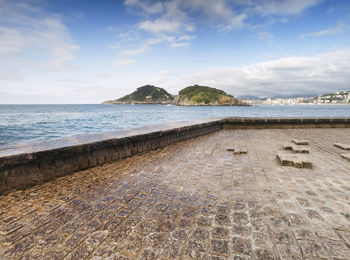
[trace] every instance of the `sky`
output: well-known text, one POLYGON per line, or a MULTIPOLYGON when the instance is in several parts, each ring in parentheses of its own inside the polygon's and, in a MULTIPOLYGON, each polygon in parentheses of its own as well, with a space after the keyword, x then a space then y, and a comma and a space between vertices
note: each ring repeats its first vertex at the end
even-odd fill
POLYGON ((350 0, 163 0, 0 0, 0 104, 45 104, 96 103, 121 97, 146 84, 151 84, 164 88, 175 96, 182 88, 195 84, 204 85, 221 89, 235 96, 283 97, 312 96, 335 91, 350 90, 350 0))

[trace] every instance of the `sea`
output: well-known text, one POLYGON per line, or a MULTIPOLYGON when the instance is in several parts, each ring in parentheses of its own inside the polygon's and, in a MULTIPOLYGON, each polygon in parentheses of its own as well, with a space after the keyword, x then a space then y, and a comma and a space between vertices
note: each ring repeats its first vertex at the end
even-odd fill
POLYGON ((25 144, 59 138, 106 131, 117 130, 122 130, 163 123, 189 120, 212 117, 350 117, 350 105, 306 105, 284 106, 261 105, 257 106, 182 106, 160 105, 133 105, 121 104, 115 105, 93 104, 85 105, 0 105, 0 150, 4 148, 19 144, 25 144))

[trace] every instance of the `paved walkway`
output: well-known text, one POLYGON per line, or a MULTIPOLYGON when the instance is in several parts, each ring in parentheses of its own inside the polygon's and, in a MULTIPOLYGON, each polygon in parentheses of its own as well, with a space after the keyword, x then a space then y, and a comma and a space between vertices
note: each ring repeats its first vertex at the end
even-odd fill
POLYGON ((340 157, 341 149, 333 147, 333 142, 350 143, 350 129, 295 129, 271 130, 226 130, 170 146, 164 149, 74 174, 24 191, 15 192, 0 198, 0 258, 11 259, 191 259, 350 259, 350 162, 340 157), (314 163, 314 169, 300 169, 278 165, 275 156, 293 137, 310 141, 308 158, 314 163), (225 149, 233 146, 248 149, 248 154, 234 155, 225 149))

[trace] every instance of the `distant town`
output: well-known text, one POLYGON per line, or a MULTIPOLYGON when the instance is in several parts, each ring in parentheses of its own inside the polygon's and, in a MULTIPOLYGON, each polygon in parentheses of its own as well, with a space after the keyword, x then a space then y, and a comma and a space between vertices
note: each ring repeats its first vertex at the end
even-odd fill
POLYGON ((320 95, 320 96, 312 97, 308 97, 286 98, 275 98, 253 99, 241 99, 245 102, 250 105, 259 105, 263 104, 268 105, 299 105, 306 104, 310 105, 329 104, 345 104, 350 105, 350 91, 347 91, 343 92, 338 92, 320 95))

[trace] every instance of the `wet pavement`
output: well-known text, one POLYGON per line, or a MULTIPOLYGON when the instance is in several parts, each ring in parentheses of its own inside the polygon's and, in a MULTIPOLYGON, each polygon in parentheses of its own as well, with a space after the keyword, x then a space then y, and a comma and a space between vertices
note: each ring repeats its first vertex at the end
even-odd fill
POLYGON ((22 191, 13 192, 0 198, 0 259, 243 259, 350 259, 350 162, 340 156, 344 151, 334 146, 335 142, 350 144, 350 129, 255 129, 249 130, 225 130, 183 142, 155 151, 77 173, 22 191), (288 145, 293 138, 307 140, 310 153, 303 155, 314 164, 312 169, 281 166, 276 159, 276 154, 283 151, 283 145, 288 145), (236 155, 227 149, 234 147, 248 152, 236 155))

